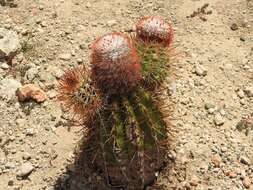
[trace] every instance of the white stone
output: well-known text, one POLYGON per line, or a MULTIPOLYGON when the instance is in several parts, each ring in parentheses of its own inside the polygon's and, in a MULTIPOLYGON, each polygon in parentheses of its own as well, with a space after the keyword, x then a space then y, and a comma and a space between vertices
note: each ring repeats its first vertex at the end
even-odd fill
POLYGON ((0 28, 0 59, 3 58, 10 58, 16 55, 18 51, 19 51, 21 47, 19 39, 17 33, 13 31, 5 29, 6 28, 0 28))

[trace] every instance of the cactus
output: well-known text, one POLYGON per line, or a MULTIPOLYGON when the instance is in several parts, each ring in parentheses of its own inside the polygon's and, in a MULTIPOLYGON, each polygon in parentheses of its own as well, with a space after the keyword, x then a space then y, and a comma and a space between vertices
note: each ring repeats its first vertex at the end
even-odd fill
MULTIPOLYGON (((136 37, 132 39, 121 33, 111 33, 103 36, 96 41, 92 47, 91 60, 91 74, 89 75, 84 71, 85 77, 81 78, 82 74, 78 69, 66 73, 60 83, 60 100, 65 101, 65 105, 69 106, 72 105, 74 111, 85 117, 91 114, 91 108, 94 108, 95 115, 89 116, 89 122, 85 123, 89 129, 88 138, 86 142, 89 142, 88 147, 84 152, 87 154, 87 161, 98 170, 100 174, 106 178, 109 185, 114 188, 120 187, 124 189, 142 189, 147 185, 153 182, 155 178, 155 173, 163 167, 165 154, 167 149, 168 135, 166 116, 168 111, 166 110, 162 100, 156 96, 154 91, 150 90, 154 83, 158 84, 156 89, 159 93, 159 87, 162 83, 167 75, 167 67, 170 59, 167 46, 161 40, 155 41, 143 41, 143 35, 137 33, 136 37), (88 92, 83 93, 83 87, 88 84, 88 92), (98 109, 102 104, 104 109, 98 109), (78 99, 74 96, 78 93, 78 99), (89 101, 85 101, 88 97, 89 101)), ((152 28, 155 34, 161 25, 157 25, 158 28, 152 28)))
POLYGON ((137 49, 138 54, 141 60, 142 66, 142 75, 144 79, 145 86, 150 88, 159 87, 164 81, 168 75, 168 71, 169 71, 168 67, 170 66, 172 50, 171 45, 173 38, 173 30, 171 25, 167 24, 163 18, 156 16, 150 17, 145 17, 138 21, 136 25, 136 36, 133 37, 133 40, 137 49))

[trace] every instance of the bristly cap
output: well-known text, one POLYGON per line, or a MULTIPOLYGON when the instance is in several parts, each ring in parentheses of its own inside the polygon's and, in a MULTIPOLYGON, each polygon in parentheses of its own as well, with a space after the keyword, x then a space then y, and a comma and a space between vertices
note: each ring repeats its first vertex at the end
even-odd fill
POLYGON ((141 19, 141 20, 137 22, 136 27, 137 38, 145 42, 153 42, 161 44, 168 47, 169 46, 171 45, 173 38, 173 29, 171 25, 167 23, 166 22, 164 19, 158 16, 153 16, 149 17, 145 17, 141 19))
POLYGON ((124 94, 130 91, 135 87, 141 79, 141 66, 140 61, 137 55, 136 49, 131 41, 129 37, 124 34, 120 33, 110 33, 103 36, 96 40, 92 47, 91 61, 92 69, 92 77, 93 79, 103 92, 109 95, 124 94))
POLYGON ((90 72, 85 66, 81 66, 76 68, 66 71, 59 81, 58 88, 58 100, 62 102, 66 110, 72 111, 73 114, 85 122, 89 122, 101 108, 102 106, 102 102, 99 91, 92 83, 90 76, 90 72))

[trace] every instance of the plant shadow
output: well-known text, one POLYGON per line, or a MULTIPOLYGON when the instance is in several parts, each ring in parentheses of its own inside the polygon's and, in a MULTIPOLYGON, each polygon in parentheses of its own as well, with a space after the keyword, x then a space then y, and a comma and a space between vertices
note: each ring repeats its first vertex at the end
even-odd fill
MULTIPOLYGON (((113 184, 113 178, 108 177, 108 173, 105 174, 104 170, 102 169, 104 164, 102 150, 98 147, 100 147, 98 137, 94 131, 89 131, 82 139, 79 143, 76 149, 75 154, 75 159, 73 163, 68 165, 65 172, 61 174, 56 181, 54 185, 54 190, 140 190, 147 189, 160 190, 165 189, 157 184, 156 183, 156 177, 159 172, 164 169, 170 171, 170 169, 173 165, 174 160, 171 160, 168 156, 169 150, 163 151, 163 154, 159 153, 161 157, 162 162, 160 162, 158 167, 156 167, 157 172, 153 173, 153 175, 149 175, 149 179, 147 180, 146 184, 137 189, 138 185, 136 179, 141 177, 137 176, 139 168, 136 165, 137 162, 133 161, 133 165, 128 168, 128 172, 126 172, 130 180, 126 182, 123 180, 119 182, 113 184)), ((118 169, 111 171, 110 175, 120 179, 126 177, 119 173, 118 169)), ((151 168, 154 163, 148 161, 146 165, 151 168)))

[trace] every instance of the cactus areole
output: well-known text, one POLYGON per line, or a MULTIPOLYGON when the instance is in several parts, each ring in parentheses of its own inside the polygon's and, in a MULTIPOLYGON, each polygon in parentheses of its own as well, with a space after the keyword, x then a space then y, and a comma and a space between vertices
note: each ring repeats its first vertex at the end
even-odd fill
POLYGON ((111 33, 105 35, 101 37, 96 41, 92 47, 91 64, 92 62, 92 76, 94 80, 97 84, 102 90, 104 92, 108 94, 122 94, 126 93, 130 91, 135 87, 141 79, 141 67, 139 59, 135 48, 128 37, 121 33, 111 33))
POLYGON ((145 17, 139 21, 136 25, 136 31, 138 38, 145 42, 156 42, 164 45, 165 46, 170 46, 172 42, 173 36, 173 31, 172 26, 165 22, 166 21, 162 18, 157 16, 153 16, 151 17, 145 17))

